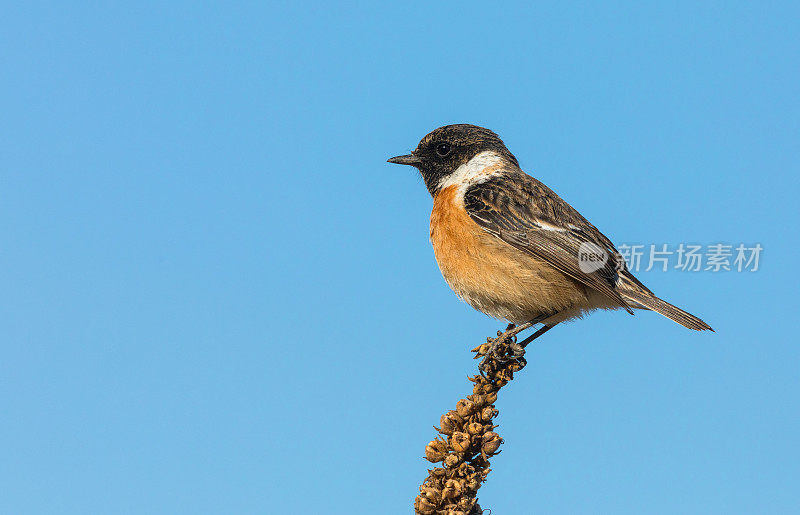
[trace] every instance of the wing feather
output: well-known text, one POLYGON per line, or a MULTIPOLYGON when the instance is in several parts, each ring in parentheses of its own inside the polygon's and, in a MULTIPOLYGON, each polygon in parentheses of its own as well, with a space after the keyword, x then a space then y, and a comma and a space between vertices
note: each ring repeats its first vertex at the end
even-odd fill
POLYGON ((465 191, 464 202, 469 216, 485 230, 516 248, 545 261, 568 276, 601 293, 631 313, 631 309, 615 287, 620 271, 624 271, 624 261, 619 255, 611 241, 561 198, 539 181, 520 171, 507 171, 484 182, 473 185, 465 191), (578 257, 582 244, 588 243, 600 248, 607 254, 607 260, 599 269, 588 272, 582 270, 578 257))

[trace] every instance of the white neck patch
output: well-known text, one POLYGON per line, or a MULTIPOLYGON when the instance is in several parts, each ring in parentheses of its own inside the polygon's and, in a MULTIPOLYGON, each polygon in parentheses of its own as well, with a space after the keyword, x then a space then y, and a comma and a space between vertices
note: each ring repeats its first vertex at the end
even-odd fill
POLYGON ((478 154, 466 163, 460 166, 450 175, 441 179, 438 185, 438 189, 441 190, 451 186, 457 186, 461 192, 471 185, 484 182, 493 176, 498 174, 502 169, 494 168, 500 165, 506 164, 507 160, 498 154, 492 151, 486 151, 478 154))

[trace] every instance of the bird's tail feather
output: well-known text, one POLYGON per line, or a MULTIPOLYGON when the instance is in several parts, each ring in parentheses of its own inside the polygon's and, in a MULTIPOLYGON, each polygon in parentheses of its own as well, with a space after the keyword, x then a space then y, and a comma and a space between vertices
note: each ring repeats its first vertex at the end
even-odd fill
POLYGON ((636 291, 625 289, 620 289, 620 294, 627 300, 631 301, 640 307, 654 311, 690 329, 697 330, 713 330, 709 325, 699 318, 657 297, 648 291, 636 291))

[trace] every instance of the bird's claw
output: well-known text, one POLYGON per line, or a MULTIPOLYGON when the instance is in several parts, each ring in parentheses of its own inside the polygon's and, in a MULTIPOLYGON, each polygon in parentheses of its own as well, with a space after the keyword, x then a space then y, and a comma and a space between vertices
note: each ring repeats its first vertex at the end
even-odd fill
POLYGON ((516 339, 508 344, 508 346, 514 359, 518 359, 525 355, 525 351, 523 347, 517 343, 516 339))
MULTIPOLYGON (((512 350, 514 358, 518 357, 517 347, 521 350, 523 349, 516 344, 516 336, 511 336, 511 341, 507 344, 505 340, 509 337, 502 335, 500 335, 493 340, 479 366, 479 370, 484 374, 488 372, 489 363, 492 359, 502 364, 506 363, 511 358, 505 355, 505 349, 500 353, 501 346, 505 345, 512 350)), ((513 330, 513 325, 509 327, 513 330)))

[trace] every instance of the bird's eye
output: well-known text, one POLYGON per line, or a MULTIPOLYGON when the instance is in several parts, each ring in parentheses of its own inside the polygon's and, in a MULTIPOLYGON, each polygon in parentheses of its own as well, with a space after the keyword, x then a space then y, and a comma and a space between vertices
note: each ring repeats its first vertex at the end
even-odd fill
POLYGON ((450 144, 446 143, 440 143, 436 146, 436 150, 435 148, 437 154, 442 157, 446 156, 451 152, 451 148, 450 144))

